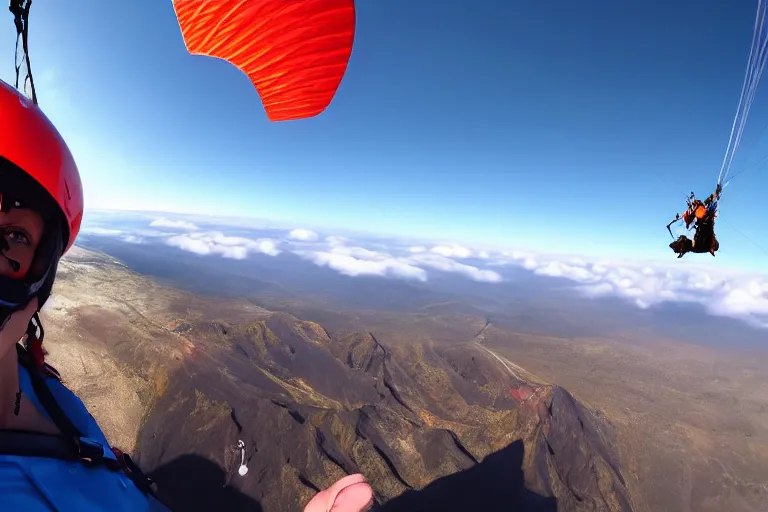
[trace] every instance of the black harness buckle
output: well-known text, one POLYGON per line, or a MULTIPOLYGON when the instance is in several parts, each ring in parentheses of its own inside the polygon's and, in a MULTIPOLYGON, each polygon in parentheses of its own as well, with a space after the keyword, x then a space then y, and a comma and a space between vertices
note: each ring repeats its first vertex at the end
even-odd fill
POLYGON ((77 454, 80 459, 85 462, 95 463, 104 459, 104 448, 102 444, 93 439, 85 437, 73 438, 77 449, 77 454))

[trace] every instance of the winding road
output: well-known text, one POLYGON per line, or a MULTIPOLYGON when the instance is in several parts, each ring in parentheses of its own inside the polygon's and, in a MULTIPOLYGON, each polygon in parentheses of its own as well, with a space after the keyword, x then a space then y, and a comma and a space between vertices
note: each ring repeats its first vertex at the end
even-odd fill
POLYGON ((473 344, 493 357, 501 363, 512 376, 518 380, 525 380, 516 372, 527 373, 524 369, 505 358, 500 356, 490 349, 484 346, 482 343, 485 339, 485 334, 487 330, 491 325, 490 320, 486 320, 485 324, 475 337, 469 343, 473 344))

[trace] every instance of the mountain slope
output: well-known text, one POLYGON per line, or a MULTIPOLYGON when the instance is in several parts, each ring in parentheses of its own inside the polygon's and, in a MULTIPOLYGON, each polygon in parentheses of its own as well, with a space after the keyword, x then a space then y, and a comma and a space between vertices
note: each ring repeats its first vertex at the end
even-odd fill
POLYGON ((50 358, 90 408, 115 444, 135 452, 144 470, 152 473, 168 502, 180 510, 208 510, 212 507, 233 510, 299 510, 317 490, 352 472, 366 473, 383 510, 465 510, 472 506, 486 510, 632 510, 614 446, 614 428, 597 413, 580 405, 564 388, 521 379, 476 340, 444 346, 435 342, 389 343, 366 332, 328 333, 318 324, 232 300, 215 302, 160 286, 127 270, 103 255, 77 249, 63 263, 53 303, 45 312, 50 358), (249 474, 239 477, 239 438, 247 444, 249 474))

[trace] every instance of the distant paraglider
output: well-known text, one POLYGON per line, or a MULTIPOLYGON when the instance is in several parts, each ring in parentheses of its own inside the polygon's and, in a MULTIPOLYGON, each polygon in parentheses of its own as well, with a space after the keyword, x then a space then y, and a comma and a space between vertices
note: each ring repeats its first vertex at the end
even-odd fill
POLYGON ((253 1, 231 0, 174 0, 173 5, 187 50, 192 54, 216 57, 231 63, 245 73, 257 89, 269 119, 275 121, 302 119, 316 116, 325 110, 331 102, 345 73, 353 44, 355 28, 355 9, 353 0, 263 0, 253 1))
POLYGON ((680 259, 688 252, 699 253, 709 253, 714 257, 716 252, 720 247, 714 231, 714 222, 717 214, 718 201, 723 188, 718 184, 714 193, 702 201, 696 198, 692 191, 687 201, 687 210, 681 215, 677 214, 674 220, 667 225, 668 232, 673 236, 670 228, 672 224, 681 219, 683 220, 687 229, 695 228, 695 234, 693 240, 681 234, 670 246, 680 259))
POLYGON ((670 226, 682 218, 687 229, 695 228, 695 234, 693 240, 688 239, 685 235, 681 235, 669 245, 680 259, 687 252, 700 253, 710 253, 713 257, 720 247, 714 232, 714 223, 718 213, 719 202, 723 189, 729 185, 731 165, 742 138, 744 130, 768 56, 768 27, 765 23, 766 19, 766 0, 759 0, 747 68, 736 113, 734 118, 729 140, 718 178, 715 192, 703 201, 696 198, 692 191, 688 199, 687 209, 681 217, 679 213, 667 228, 674 239, 670 226))

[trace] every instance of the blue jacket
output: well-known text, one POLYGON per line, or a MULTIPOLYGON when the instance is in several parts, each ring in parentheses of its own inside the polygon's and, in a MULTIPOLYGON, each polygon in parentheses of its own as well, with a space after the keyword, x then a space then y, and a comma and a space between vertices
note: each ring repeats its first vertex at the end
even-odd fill
MULTIPOLYGON (((63 439, 65 446, 73 437, 62 437, 0 431, 0 511, 48 512, 53 511, 70 512, 111 511, 160 512, 169 510, 149 493, 145 494, 123 470, 118 468, 118 458, 110 447, 98 424, 79 398, 54 377, 40 374, 31 375, 26 365, 19 363, 19 378, 22 392, 35 407, 66 434, 70 427, 63 428, 60 424, 68 419, 80 434, 80 445, 103 452, 102 463, 88 464, 76 458, 58 458, 48 453, 38 453, 46 443, 34 441, 39 438, 45 441, 63 439), (22 445, 32 446, 29 455, 9 454, 22 445), (51 395, 66 416, 63 421, 50 403, 51 395), (16 443, 14 435, 25 437, 25 443, 16 443), (46 397, 38 396, 46 394, 40 385, 44 385, 51 394, 46 397)), ((70 447, 79 446, 72 442, 70 447)))

